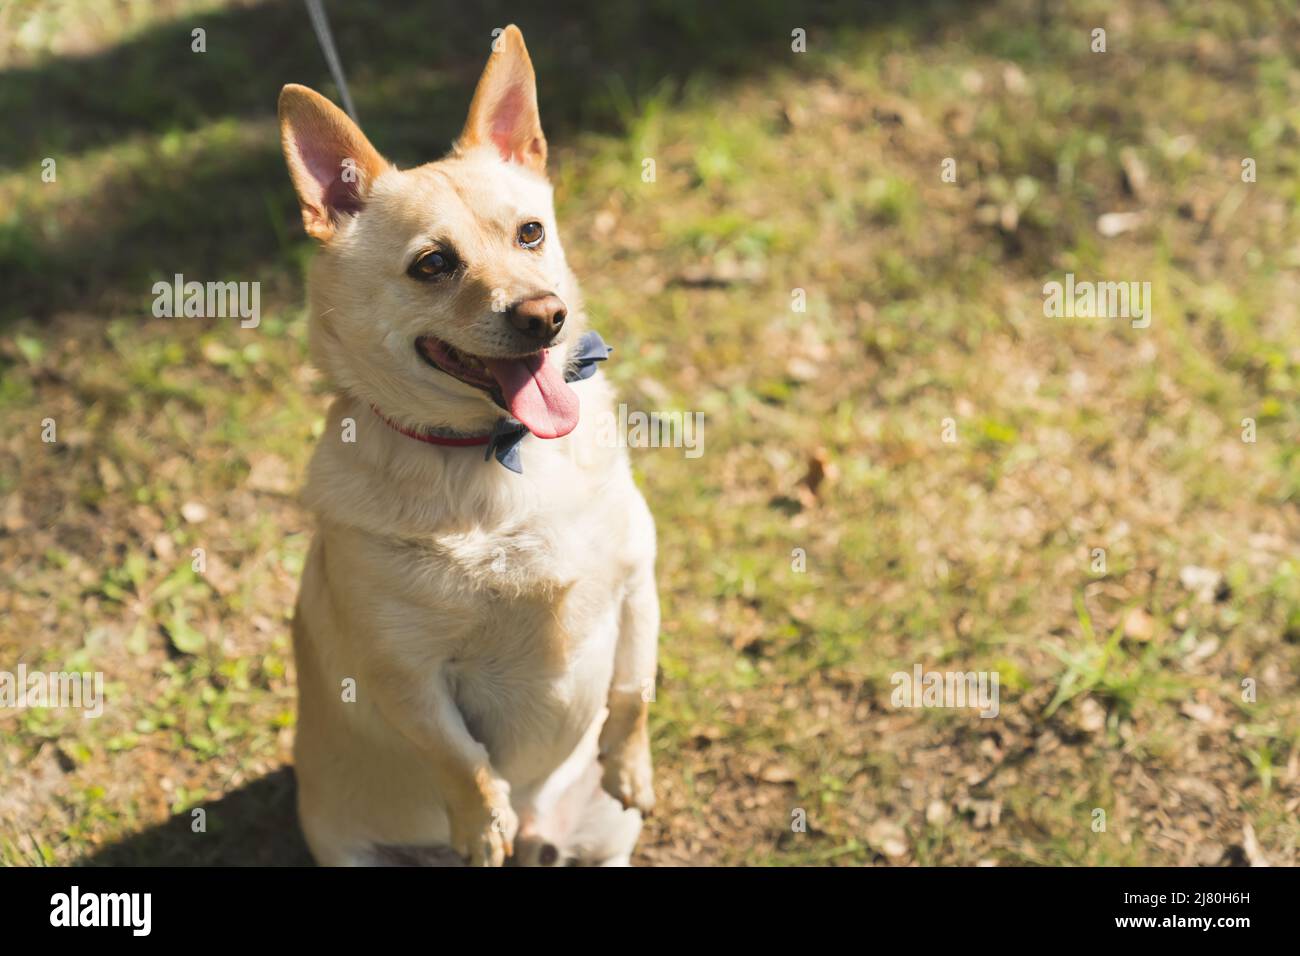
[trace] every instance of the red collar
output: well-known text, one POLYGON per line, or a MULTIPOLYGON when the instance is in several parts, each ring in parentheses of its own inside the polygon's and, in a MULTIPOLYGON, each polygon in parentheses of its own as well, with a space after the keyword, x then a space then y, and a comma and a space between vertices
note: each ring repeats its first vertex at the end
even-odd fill
POLYGON ((429 444, 454 447, 466 447, 487 445, 491 438, 491 434, 486 435, 467 437, 456 437, 433 434, 428 431, 418 431, 407 428, 385 416, 377 407, 371 405, 372 410, 383 422, 396 431, 406 436, 429 444))

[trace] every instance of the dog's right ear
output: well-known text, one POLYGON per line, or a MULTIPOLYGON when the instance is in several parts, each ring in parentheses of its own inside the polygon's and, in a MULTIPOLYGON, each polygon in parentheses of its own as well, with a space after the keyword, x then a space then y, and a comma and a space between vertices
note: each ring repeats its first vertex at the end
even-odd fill
POLYGON ((327 241, 334 233, 339 217, 356 213, 363 207, 373 181, 388 165, 352 120, 328 99, 303 85, 289 84, 281 90, 278 108, 283 153, 300 203, 305 231, 316 239, 327 241))

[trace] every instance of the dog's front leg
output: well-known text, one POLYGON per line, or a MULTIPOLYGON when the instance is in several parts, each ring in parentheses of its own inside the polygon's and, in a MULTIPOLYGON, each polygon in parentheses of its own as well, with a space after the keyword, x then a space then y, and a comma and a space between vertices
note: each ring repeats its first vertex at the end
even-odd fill
POLYGON ((613 678, 608 699, 608 714, 599 738, 600 760, 603 766, 602 787, 626 808, 634 807, 647 815, 654 805, 648 725, 648 706, 654 696, 659 620, 659 608, 653 573, 653 555, 635 573, 623 601, 613 678))
POLYGON ((511 806, 509 784, 494 771, 486 748, 471 736, 455 703, 439 662, 419 670, 419 680, 413 678, 409 660, 405 666, 379 664, 377 701, 381 713, 427 757, 438 778, 449 817, 451 847, 473 866, 501 866, 513 852, 513 840, 518 830, 518 819, 511 806))

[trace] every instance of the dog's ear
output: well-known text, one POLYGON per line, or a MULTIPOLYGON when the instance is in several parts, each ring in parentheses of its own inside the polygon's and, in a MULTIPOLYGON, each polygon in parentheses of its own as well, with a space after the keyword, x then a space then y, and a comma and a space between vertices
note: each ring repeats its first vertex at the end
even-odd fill
POLYGON ((537 104, 535 75, 521 32, 513 24, 506 27, 494 43, 493 51, 476 88, 465 127, 457 143, 459 149, 491 144, 495 146, 505 160, 520 163, 539 173, 544 173, 547 155, 547 146, 541 127, 537 104))
POLYGON ((283 153, 300 203, 305 231, 323 242, 333 235, 339 215, 357 213, 363 206, 373 181, 388 165, 352 120, 328 99, 303 85, 289 84, 281 90, 278 108, 283 153))

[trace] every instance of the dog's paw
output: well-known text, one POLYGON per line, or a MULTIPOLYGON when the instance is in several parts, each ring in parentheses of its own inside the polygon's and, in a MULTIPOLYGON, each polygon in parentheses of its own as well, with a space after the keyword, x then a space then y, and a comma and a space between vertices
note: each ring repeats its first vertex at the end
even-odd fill
POLYGON ((655 800, 652 783, 651 757, 648 742, 639 745, 632 744, 601 755, 600 760, 603 768, 602 787, 610 795, 620 802, 625 809, 637 808, 644 815, 649 815, 654 805, 655 800))
POLYGON ((513 854, 513 842, 519 828, 518 818, 510 804, 508 796, 495 789, 489 800, 481 805, 451 813, 451 846, 471 866, 502 866, 507 858, 513 854))

